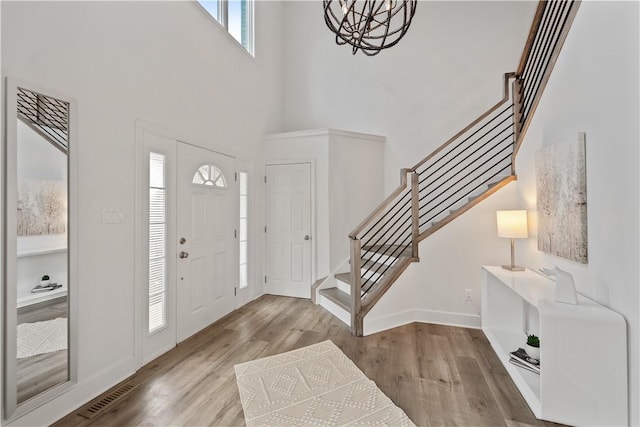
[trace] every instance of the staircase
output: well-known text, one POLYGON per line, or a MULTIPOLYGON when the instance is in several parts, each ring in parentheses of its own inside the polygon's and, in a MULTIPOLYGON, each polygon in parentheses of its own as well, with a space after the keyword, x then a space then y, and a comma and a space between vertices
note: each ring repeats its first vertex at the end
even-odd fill
POLYGON ((515 167, 516 156, 580 4, 578 0, 539 2, 517 71, 504 74, 504 92, 501 100, 413 167, 401 170, 401 184, 350 234, 351 246, 349 262, 333 276, 317 282, 312 291, 315 300, 351 326, 352 333, 359 336, 363 335, 363 320, 366 315, 411 263, 419 261, 418 244, 423 240, 512 181, 517 179, 515 167))

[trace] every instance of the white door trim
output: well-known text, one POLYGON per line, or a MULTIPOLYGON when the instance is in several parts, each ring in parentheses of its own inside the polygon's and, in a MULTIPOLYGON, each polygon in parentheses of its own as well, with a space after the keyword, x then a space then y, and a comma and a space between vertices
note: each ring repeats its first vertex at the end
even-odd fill
POLYGON ((143 338, 146 333, 145 328, 146 323, 144 317, 146 310, 142 308, 149 303, 144 291, 145 287, 141 285, 148 275, 144 268, 146 264, 143 260, 149 256, 144 250, 146 243, 143 238, 143 231, 147 226, 147 218, 143 214, 146 210, 142 203, 147 199, 142 192, 148 189, 145 187, 146 179, 144 175, 146 168, 142 166, 146 163, 144 141, 144 132, 151 132, 177 140, 178 136, 175 132, 148 122, 136 119, 136 143, 134 207, 134 320, 134 352, 136 368, 142 367, 144 363, 143 358, 143 338))
MULTIPOLYGON (((143 267, 147 264, 142 260, 149 255, 144 252, 145 243, 142 237, 147 226, 146 217, 142 214, 146 211, 143 202, 145 198, 142 191, 148 191, 144 186, 146 179, 144 175, 145 168, 143 166, 146 160, 144 154, 144 141, 143 136, 145 131, 162 135, 175 140, 176 144, 181 143, 189 145, 232 158, 237 159, 235 155, 221 152, 207 147, 197 139, 142 119, 135 119, 135 145, 134 216, 134 323, 134 358, 136 370, 144 365, 143 338, 146 334, 145 327, 146 323, 144 317, 147 297, 144 291, 145 287, 138 285, 146 280, 147 273, 143 267)), ((177 236, 168 236, 172 239, 177 236)))
MULTIPOLYGON (((317 247, 316 206, 316 170, 315 159, 311 159, 275 160, 271 160, 264 163, 262 171, 263 175, 263 184, 266 184, 264 180, 266 177, 266 166, 289 165, 306 163, 310 165, 310 182, 311 212, 310 222, 311 234, 311 280, 310 287, 317 278, 317 247)), ((263 255, 262 294, 266 293, 266 284, 263 279, 267 274, 268 263, 267 254, 267 240, 264 232, 262 233, 263 239, 263 255)), ((264 205, 263 219, 264 229, 267 223, 267 202, 266 185, 263 185, 263 207, 264 205)))

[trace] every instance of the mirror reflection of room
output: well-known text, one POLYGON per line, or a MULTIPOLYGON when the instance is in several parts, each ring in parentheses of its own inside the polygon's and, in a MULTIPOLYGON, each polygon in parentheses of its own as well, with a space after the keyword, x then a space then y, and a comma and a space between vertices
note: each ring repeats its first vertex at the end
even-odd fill
POLYGON ((68 192, 67 156, 68 128, 68 103, 18 87, 17 154, 17 214, 16 218, 17 254, 16 261, 17 285, 17 343, 16 366, 17 404, 22 403, 48 389, 68 380, 68 245, 67 198, 68 192))

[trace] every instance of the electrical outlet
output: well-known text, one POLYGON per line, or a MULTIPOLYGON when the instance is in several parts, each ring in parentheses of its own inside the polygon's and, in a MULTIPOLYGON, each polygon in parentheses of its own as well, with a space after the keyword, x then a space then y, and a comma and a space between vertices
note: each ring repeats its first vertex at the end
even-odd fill
POLYGON ((467 289, 469 288, 465 289, 465 301, 472 301, 472 289, 467 289))

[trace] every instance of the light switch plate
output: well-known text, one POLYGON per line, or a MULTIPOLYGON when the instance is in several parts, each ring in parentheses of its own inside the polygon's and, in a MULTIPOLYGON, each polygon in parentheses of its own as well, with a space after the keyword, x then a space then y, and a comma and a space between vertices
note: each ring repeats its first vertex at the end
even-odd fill
POLYGON ((106 208, 102 210, 102 223, 104 224, 123 223, 125 219, 125 214, 123 209, 115 208, 106 208))

